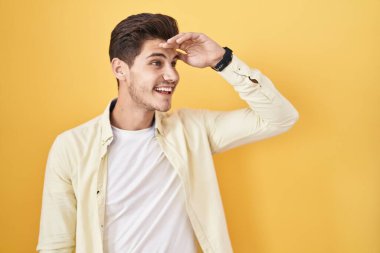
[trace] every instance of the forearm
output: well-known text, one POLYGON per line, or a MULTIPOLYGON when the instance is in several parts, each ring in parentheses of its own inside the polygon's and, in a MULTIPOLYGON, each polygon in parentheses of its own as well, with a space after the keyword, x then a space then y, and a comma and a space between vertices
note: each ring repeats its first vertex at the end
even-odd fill
POLYGON ((282 133, 288 130, 298 120, 298 111, 291 105, 289 101, 280 94, 269 79, 259 71, 255 69, 251 69, 234 55, 232 62, 222 71, 218 73, 230 83, 240 96, 250 107, 231 111, 214 111, 204 110, 204 119, 206 123, 210 143, 212 152, 216 153, 224 151, 234 147, 268 138, 282 133))
POLYGON ((297 121, 299 116, 297 111, 291 103, 284 97, 280 93, 275 87, 269 78, 256 69, 252 69, 243 62, 237 57, 233 55, 233 60, 223 71, 219 72, 222 77, 228 81, 239 94, 239 95, 260 118, 264 122, 269 125, 276 126, 283 128, 289 128, 297 121))

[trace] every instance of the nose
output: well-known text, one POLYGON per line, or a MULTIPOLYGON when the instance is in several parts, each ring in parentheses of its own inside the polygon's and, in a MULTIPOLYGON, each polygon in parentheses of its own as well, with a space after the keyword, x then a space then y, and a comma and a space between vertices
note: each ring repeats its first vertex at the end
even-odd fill
POLYGON ((177 71, 174 67, 170 65, 170 66, 166 67, 164 72, 163 75, 164 80, 168 82, 169 83, 177 83, 179 79, 179 76, 177 71))

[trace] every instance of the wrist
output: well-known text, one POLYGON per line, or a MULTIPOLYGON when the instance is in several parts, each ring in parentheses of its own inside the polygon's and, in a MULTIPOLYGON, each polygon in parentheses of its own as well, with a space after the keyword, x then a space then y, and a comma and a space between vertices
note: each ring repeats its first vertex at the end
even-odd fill
POLYGON ((233 57, 232 50, 230 48, 226 47, 224 47, 224 52, 223 56, 219 62, 215 65, 214 64, 211 68, 219 72, 226 68, 231 62, 233 57))
POLYGON ((216 55, 215 59, 211 62, 210 67, 214 69, 218 63, 222 60, 224 55, 226 51, 225 49, 221 47, 216 54, 216 55))

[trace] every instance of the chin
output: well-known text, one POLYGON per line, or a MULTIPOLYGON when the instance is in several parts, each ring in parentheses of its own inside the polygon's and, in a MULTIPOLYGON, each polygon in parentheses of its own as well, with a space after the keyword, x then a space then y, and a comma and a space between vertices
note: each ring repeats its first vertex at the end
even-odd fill
POLYGON ((157 107, 156 110, 162 112, 166 112, 170 110, 171 109, 171 105, 163 107, 157 107))

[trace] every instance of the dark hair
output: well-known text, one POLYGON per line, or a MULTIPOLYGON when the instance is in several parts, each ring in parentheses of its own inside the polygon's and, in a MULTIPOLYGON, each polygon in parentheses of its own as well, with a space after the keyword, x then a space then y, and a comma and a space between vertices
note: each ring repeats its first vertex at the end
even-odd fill
POLYGON ((132 15, 121 21, 112 31, 109 49, 109 53, 110 61, 116 57, 122 60, 128 64, 128 66, 132 66, 136 56, 140 54, 144 41, 154 39, 161 39, 166 40, 178 34, 178 28, 176 20, 169 16, 161 14, 141 13, 142 14, 132 15))

